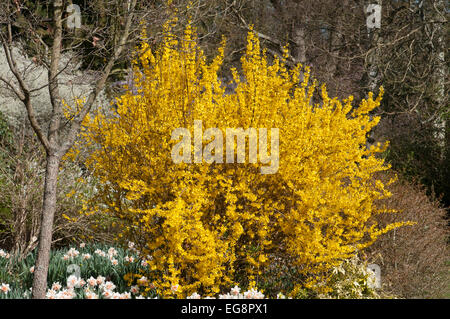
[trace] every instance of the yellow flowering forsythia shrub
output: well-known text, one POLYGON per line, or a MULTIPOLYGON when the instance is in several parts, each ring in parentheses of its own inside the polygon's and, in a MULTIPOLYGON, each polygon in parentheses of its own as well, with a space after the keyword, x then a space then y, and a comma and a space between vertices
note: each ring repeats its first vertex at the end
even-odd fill
MULTIPOLYGON (((195 32, 188 26, 182 39, 175 38, 168 24, 163 44, 154 53, 144 40, 138 49, 134 67, 134 90, 130 89, 116 100, 117 112, 112 118, 100 113, 86 120, 84 135, 87 142, 98 146, 87 161, 102 184, 95 210, 116 216, 121 222, 122 236, 139 244, 142 252, 148 256, 149 272, 146 276, 162 295, 183 297, 193 292, 212 295, 237 283, 255 285, 274 256, 285 256, 301 271, 305 280, 297 282, 297 289, 326 279, 326 272, 371 243, 381 234, 401 225, 394 223, 381 230, 370 218, 376 211, 372 201, 389 195, 381 182, 372 179, 374 173, 389 168, 375 154, 384 150, 381 146, 365 149, 366 133, 377 124, 378 118, 370 119, 368 113, 380 104, 381 94, 374 100, 372 94, 356 108, 352 109, 352 96, 343 101, 328 97, 324 86, 321 91, 322 103, 313 105, 312 96, 317 84, 311 83, 309 70, 299 66, 289 71, 282 59, 269 63, 254 33, 249 31, 246 52, 242 59, 242 72, 232 69, 236 90, 228 95, 217 74, 223 63, 224 47, 220 48, 216 57, 209 64, 197 43, 195 32), (279 170, 274 174, 260 174, 261 163, 173 163, 171 156, 172 147, 179 141, 170 140, 172 131, 177 128, 188 128, 193 135, 194 120, 201 120, 204 128, 220 128, 225 135, 225 128, 279 128, 279 170)), ((211 141, 203 140, 203 146, 211 141)))

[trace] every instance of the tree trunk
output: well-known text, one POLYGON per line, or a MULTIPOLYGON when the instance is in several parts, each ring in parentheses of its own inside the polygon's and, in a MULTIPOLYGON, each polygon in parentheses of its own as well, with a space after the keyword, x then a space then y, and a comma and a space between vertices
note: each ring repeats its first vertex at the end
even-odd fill
POLYGON ((303 18, 302 20, 294 24, 292 32, 292 40, 294 41, 295 45, 294 51, 293 54, 296 61, 301 63, 304 64, 306 63, 306 41, 305 36, 306 38, 305 25, 305 21, 303 18))
MULTIPOLYGON (((379 67, 380 63, 379 54, 379 46, 382 41, 380 34, 380 29, 376 27, 369 28, 369 24, 367 27, 369 40, 368 45, 368 50, 370 50, 366 56, 365 66, 366 72, 366 83, 363 83, 365 87, 364 88, 365 93, 369 91, 374 93, 376 96, 382 82, 382 75, 381 71, 379 67)), ((374 132, 372 129, 368 134, 366 141, 366 148, 370 148, 375 141, 374 136, 374 132)), ((382 0, 378 0, 374 1, 365 1, 366 5, 364 5, 364 11, 366 15, 368 14, 367 9, 367 5, 374 4, 382 6, 382 0)), ((369 116, 372 121, 373 116, 369 115, 369 116)), ((381 18, 381 11, 380 13, 380 20, 381 18)), ((381 22, 380 27, 381 29, 381 22)))
MULTIPOLYGON (((60 140, 61 126, 61 120, 64 116, 61 97, 59 91, 58 82, 61 53, 63 48, 63 0, 53 0, 53 18, 52 33, 53 43, 51 47, 50 65, 48 69, 48 84, 52 113, 47 135, 43 131, 36 116, 32 100, 33 89, 29 87, 21 72, 17 67, 11 47, 13 41, 12 20, 7 20, 6 37, 2 27, 0 34, 1 44, 4 49, 8 66, 17 81, 17 86, 0 77, 22 102, 26 108, 29 121, 36 135, 46 151, 46 166, 43 203, 39 238, 32 290, 32 299, 45 299, 47 285, 47 277, 50 258, 54 217, 56 209, 57 191, 57 181, 61 159, 73 145, 80 131, 82 122, 93 106, 97 97, 104 88, 111 71, 127 45, 137 3, 137 0, 128 0, 128 11, 122 35, 112 51, 112 55, 106 64, 102 74, 78 114, 71 120, 65 140, 60 140)), ((33 226, 37 225, 33 217, 33 226)), ((111 37, 115 37, 114 31, 111 37)), ((49 57, 45 56, 44 60, 49 57)), ((12 17, 12 14, 7 15, 12 17)))
MULTIPOLYGON (((382 40, 380 36, 380 29, 374 28, 368 29, 369 43, 368 49, 371 50, 366 57, 366 71, 367 76, 366 89, 376 94, 382 80, 382 75, 379 68, 379 51, 378 47, 382 40)), ((367 1, 377 5, 382 6, 382 0, 375 1, 367 1)), ((364 10, 366 11, 367 6, 364 6, 364 10)))
POLYGON ((47 159, 44 192, 43 203, 43 207, 41 219, 41 228, 34 274, 32 293, 32 299, 44 299, 46 294, 48 268, 49 264, 51 243, 52 243, 52 233, 54 216, 56 208, 57 182, 57 178, 59 169, 60 159, 56 154, 48 154, 47 159))
POLYGON ((434 99, 439 115, 435 121, 435 125, 437 133, 436 134, 441 152, 441 160, 443 160, 445 156, 448 138, 446 138, 446 126, 449 126, 446 122, 446 94, 445 85, 447 77, 447 69, 445 59, 445 52, 446 48, 445 41, 445 30, 444 28, 445 18, 444 14, 445 10, 445 6, 442 0, 439 0, 434 3, 434 8, 432 8, 432 13, 431 18, 433 22, 432 29, 432 34, 435 34, 436 40, 433 46, 434 51, 435 69, 434 68, 435 95, 434 99))
POLYGON ((450 204, 450 118, 447 88, 448 74, 448 70, 446 62, 446 43, 445 41, 447 29, 445 24, 447 20, 445 14, 446 12, 444 0, 438 0, 433 3, 431 18, 433 22, 432 33, 436 36, 436 40, 433 45, 434 51, 435 68, 433 78, 435 84, 434 95, 434 103, 439 115, 434 122, 437 140, 440 150, 440 155, 441 167, 443 168, 442 175, 442 184, 441 188, 444 195, 443 201, 446 206, 450 204))

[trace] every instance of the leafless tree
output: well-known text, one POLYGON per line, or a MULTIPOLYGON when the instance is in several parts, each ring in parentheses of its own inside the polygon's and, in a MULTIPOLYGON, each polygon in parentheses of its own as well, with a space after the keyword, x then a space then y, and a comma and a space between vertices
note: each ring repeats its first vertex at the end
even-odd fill
POLYGON ((44 3, 52 8, 50 17, 46 19, 34 14, 33 10, 29 10, 23 1, 10 1, 2 2, 2 26, 0 33, 3 49, 7 59, 8 67, 14 76, 13 80, 2 78, 0 79, 11 89, 26 108, 29 122, 46 153, 46 161, 45 180, 40 232, 38 242, 37 257, 32 290, 32 298, 44 298, 47 286, 47 278, 55 210, 56 208, 58 172, 62 158, 73 145, 80 130, 82 121, 92 108, 97 98, 105 86, 107 80, 116 64, 126 51, 126 47, 131 38, 136 32, 133 28, 138 27, 137 18, 137 0, 121 1, 102 1, 100 15, 104 16, 91 31, 92 50, 103 55, 105 59, 99 72, 94 76, 93 88, 76 114, 68 121, 64 120, 62 100, 59 87, 61 71, 71 66, 69 63, 64 64, 62 60, 62 53, 68 50, 76 50, 80 43, 76 41, 79 33, 67 30, 66 23, 68 18, 65 14, 66 8, 72 2, 60 0, 54 0, 44 3), (15 59, 13 48, 17 26, 20 32, 27 33, 27 41, 34 44, 36 56, 30 63, 39 62, 47 68, 48 74, 48 81, 44 87, 33 87, 29 82, 26 75, 26 69, 19 69, 15 59), (47 88, 50 97, 51 109, 51 115, 47 131, 36 115, 37 106, 33 102, 33 92, 47 88), (47 40, 38 32, 39 28, 43 28, 49 36, 47 40), (99 32, 109 37, 103 39, 94 35, 99 32), (109 13, 109 26, 105 21, 109 13))

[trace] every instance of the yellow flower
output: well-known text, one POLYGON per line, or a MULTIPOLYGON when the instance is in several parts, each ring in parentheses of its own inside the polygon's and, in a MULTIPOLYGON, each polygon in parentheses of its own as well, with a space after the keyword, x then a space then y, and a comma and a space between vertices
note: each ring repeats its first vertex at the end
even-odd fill
MULTIPOLYGON (((252 31, 248 32, 246 51, 242 58, 242 71, 231 69, 235 90, 228 95, 218 75, 223 63, 224 49, 220 48, 216 57, 209 63, 198 44, 195 29, 188 25, 182 38, 178 38, 172 33, 173 20, 165 25, 165 36, 162 44, 154 53, 144 40, 136 50, 137 57, 133 64, 135 90, 129 90, 116 99, 117 114, 110 119, 100 112, 84 122, 83 144, 98 145, 86 162, 102 183, 91 205, 98 204, 98 213, 113 216, 123 224, 120 236, 146 244, 141 253, 154 257, 148 260, 148 277, 155 270, 162 275, 155 280, 155 288, 164 295, 173 296, 173 283, 177 283, 176 295, 188 296, 201 288, 208 294, 215 294, 222 285, 233 285, 239 274, 245 273, 250 280, 265 270, 270 261, 268 257, 277 252, 278 247, 285 247, 285 258, 292 261, 311 280, 300 284, 307 285, 316 280, 342 260, 351 256, 358 248, 367 246, 381 234, 401 225, 396 223, 383 228, 371 227, 369 221, 374 212, 373 201, 389 196, 381 182, 372 183, 375 173, 390 168, 375 154, 384 151, 385 147, 364 148, 367 134, 380 120, 368 114, 380 104, 382 92, 374 101, 372 94, 357 107, 352 106, 352 96, 343 101, 328 96, 325 85, 320 91, 321 104, 313 104, 317 83, 310 80, 310 70, 299 65, 290 71, 284 61, 276 59, 270 63, 260 48, 259 39, 252 31), (218 128, 224 132, 226 128, 279 128, 279 168, 275 175, 260 175, 261 163, 209 163, 175 164, 171 157, 172 146, 171 133, 175 128, 185 128, 194 133, 194 120, 201 120, 204 128, 218 128)), ((148 285, 147 277, 143 277, 137 281, 140 286, 148 285)), ((202 141, 202 149, 207 145, 202 141)))

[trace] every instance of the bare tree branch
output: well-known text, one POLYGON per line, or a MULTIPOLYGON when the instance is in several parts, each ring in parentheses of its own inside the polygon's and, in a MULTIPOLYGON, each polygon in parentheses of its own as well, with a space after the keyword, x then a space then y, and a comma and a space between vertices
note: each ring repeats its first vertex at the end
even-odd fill
POLYGON ((134 15, 134 11, 136 6, 137 0, 133 0, 131 3, 122 35, 118 44, 114 49, 114 53, 110 58, 105 68, 101 77, 94 88, 89 95, 87 100, 80 112, 73 120, 66 140, 61 146, 59 151, 59 155, 62 156, 71 148, 79 132, 83 120, 92 107, 98 95, 104 87, 107 79, 108 78, 115 63, 121 54, 127 42, 134 15))

